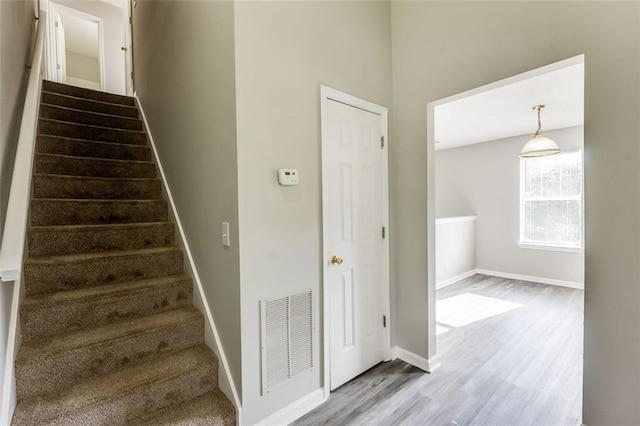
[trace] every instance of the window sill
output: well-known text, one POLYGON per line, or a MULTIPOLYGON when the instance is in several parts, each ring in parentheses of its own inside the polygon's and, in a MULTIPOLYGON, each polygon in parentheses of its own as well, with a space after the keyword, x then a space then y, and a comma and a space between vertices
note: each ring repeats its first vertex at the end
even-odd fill
POLYGON ((584 247, 561 246, 540 244, 528 243, 519 243, 519 248, 530 249, 541 250, 554 251, 576 253, 584 253, 584 247))

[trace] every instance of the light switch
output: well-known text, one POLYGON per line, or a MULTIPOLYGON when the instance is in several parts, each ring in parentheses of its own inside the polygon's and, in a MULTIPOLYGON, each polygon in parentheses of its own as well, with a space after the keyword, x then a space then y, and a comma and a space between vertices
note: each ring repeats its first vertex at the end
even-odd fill
POLYGON ((222 242, 223 246, 229 247, 230 245, 230 239, 229 222, 222 222, 222 242))

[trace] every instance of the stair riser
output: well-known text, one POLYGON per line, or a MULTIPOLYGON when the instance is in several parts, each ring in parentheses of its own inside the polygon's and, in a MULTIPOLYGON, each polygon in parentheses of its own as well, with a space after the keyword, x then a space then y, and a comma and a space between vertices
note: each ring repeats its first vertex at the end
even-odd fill
POLYGON ((117 117, 96 113, 70 109, 53 105, 41 104, 40 109, 40 117, 69 122, 83 124, 113 128, 139 131, 143 129, 142 122, 138 119, 134 119, 123 117, 117 117))
POLYGON ((156 253, 148 253, 131 255, 103 257, 88 261, 40 263, 25 263, 24 270, 26 296, 85 288, 139 279, 146 279, 183 273, 183 258, 181 250, 156 253))
POLYGON ((66 228, 62 229, 50 228, 43 230, 31 228, 28 233, 29 256, 47 256, 115 251, 124 250, 132 250, 171 246, 175 244, 175 233, 173 223, 139 227, 104 229, 70 229, 66 228))
POLYGON ((37 152, 44 153, 74 156, 98 158, 143 161, 151 161, 152 158, 150 148, 146 146, 134 145, 118 145, 114 143, 109 143, 91 142, 82 140, 61 138, 41 135, 38 138, 37 152))
POLYGON ((107 374, 131 365, 146 362, 162 354, 176 351, 202 344, 204 339, 204 320, 202 316, 195 320, 178 324, 171 327, 136 334, 89 346, 80 347, 75 350, 58 353, 50 353, 46 356, 30 359, 28 363, 16 363, 16 378, 18 398, 30 398, 70 386, 92 376, 107 374))
POLYGON ((39 124, 39 134, 46 135, 50 135, 94 141, 111 142, 126 144, 146 145, 146 134, 139 132, 113 129, 100 127, 96 127, 59 121, 53 121, 46 119, 40 119, 39 124))
POLYGON ((35 175, 34 180, 34 198, 87 199, 118 199, 137 200, 144 199, 149 200, 161 198, 161 182, 157 180, 144 180, 108 179, 94 179, 88 178, 84 179, 72 178, 50 175, 35 175))
POLYGON ((167 222, 168 212, 166 202, 162 200, 146 201, 85 201, 45 200, 34 199, 31 203, 31 226, 99 224, 133 223, 152 222, 167 222))
POLYGON ((105 102, 131 106, 135 106, 135 98, 119 95, 103 92, 67 85, 44 80, 43 83, 43 90, 45 91, 63 94, 71 96, 105 102))
POLYGON ((45 154, 36 154, 35 172, 41 174, 52 174, 72 176, 105 177, 140 178, 156 178, 155 164, 148 162, 133 162, 93 159, 87 159, 79 157, 69 157, 53 156, 45 154))
POLYGON ((63 107, 100 113, 130 118, 139 118, 138 110, 134 107, 88 100, 86 99, 71 97, 50 92, 43 92, 42 95, 41 102, 45 104, 57 105, 63 107))
POLYGON ((20 313, 23 342, 27 344, 35 341, 74 331, 100 326, 115 321, 155 314, 192 305, 192 294, 193 286, 191 281, 187 279, 160 287, 150 287, 102 298, 88 298, 62 303, 22 306, 20 313), (55 321, 50 320, 55 317, 55 321))

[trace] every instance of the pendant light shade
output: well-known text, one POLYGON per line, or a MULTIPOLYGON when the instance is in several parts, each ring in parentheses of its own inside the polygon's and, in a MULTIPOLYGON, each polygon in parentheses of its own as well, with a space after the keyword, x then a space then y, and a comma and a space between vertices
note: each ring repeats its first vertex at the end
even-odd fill
POLYGON ((520 155, 521 158, 527 158, 551 155, 561 152, 558 146, 553 140, 542 135, 541 125, 540 112, 546 105, 537 105, 532 108, 537 111, 538 119, 538 128, 532 139, 528 141, 522 149, 520 155))

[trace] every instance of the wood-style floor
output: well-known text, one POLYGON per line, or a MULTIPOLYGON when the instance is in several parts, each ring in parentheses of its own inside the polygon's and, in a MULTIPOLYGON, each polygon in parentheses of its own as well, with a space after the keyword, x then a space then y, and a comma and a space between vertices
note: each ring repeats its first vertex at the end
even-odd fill
POLYGON ((580 425, 582 390, 583 291, 566 288, 478 275, 437 291, 438 353, 442 365, 430 375, 400 360, 382 363, 342 386, 331 394, 329 401, 295 422, 295 425, 506 425, 566 425, 580 425))

